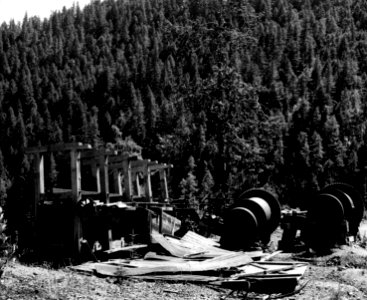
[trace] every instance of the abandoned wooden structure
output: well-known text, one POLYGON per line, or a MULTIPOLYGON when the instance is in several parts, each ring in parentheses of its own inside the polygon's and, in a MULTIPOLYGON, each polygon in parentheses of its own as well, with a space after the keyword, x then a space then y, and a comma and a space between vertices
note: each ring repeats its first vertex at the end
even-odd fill
POLYGON ((103 250, 110 250, 119 245, 126 239, 133 239, 137 235, 147 241, 152 231, 172 233, 180 227, 180 221, 166 212, 173 209, 169 202, 169 196, 167 184, 167 172, 173 166, 142 158, 140 153, 132 153, 103 149, 93 149, 89 144, 75 143, 53 145, 29 148, 25 151, 32 158, 34 178, 33 209, 34 230, 38 244, 47 251, 61 251, 69 256, 75 256, 81 253, 82 242, 87 243, 91 248, 96 241, 102 245, 103 250), (53 174, 58 174, 60 180, 51 179, 53 174))

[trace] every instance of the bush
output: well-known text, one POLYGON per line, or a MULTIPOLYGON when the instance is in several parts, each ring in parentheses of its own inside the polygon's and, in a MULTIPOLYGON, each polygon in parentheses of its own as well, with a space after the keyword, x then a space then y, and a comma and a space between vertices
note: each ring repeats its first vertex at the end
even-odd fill
POLYGON ((13 255, 15 251, 15 245, 13 245, 10 241, 9 237, 6 235, 6 231, 7 227, 6 220, 4 219, 4 215, 2 207, 0 207, 0 279, 3 274, 5 267, 9 260, 13 255))

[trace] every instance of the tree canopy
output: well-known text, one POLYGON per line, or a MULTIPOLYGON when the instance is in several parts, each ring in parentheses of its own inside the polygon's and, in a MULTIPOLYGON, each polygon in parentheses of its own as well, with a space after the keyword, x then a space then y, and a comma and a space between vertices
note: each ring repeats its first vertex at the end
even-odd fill
POLYGON ((208 195, 228 199, 245 188, 266 186, 277 191, 286 202, 298 201, 308 191, 317 189, 332 181, 345 181, 363 185, 365 161, 367 108, 366 103, 367 71, 367 9, 365 1, 336 0, 320 1, 281 0, 277 1, 258 0, 95 0, 81 10, 77 5, 54 13, 47 19, 25 16, 22 22, 3 23, 0 28, 0 200, 9 201, 26 175, 29 168, 24 152, 25 147, 61 142, 79 141, 99 145, 113 142, 118 131, 120 139, 130 138, 143 148, 143 156, 174 164, 172 183, 173 196, 192 194, 200 199, 208 195))

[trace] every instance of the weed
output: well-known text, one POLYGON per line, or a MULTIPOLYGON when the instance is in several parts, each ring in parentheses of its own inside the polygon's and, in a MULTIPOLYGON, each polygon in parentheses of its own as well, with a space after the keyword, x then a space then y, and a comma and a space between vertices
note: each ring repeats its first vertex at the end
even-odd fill
POLYGON ((2 207, 0 207, 0 278, 1 278, 4 272, 6 266, 16 250, 16 244, 12 244, 9 239, 9 238, 6 234, 7 224, 5 218, 4 220, 4 215, 2 207))
POLYGON ((335 291, 334 292, 330 298, 328 299, 331 300, 341 300, 342 298, 342 293, 340 283, 338 286, 338 289, 335 291))

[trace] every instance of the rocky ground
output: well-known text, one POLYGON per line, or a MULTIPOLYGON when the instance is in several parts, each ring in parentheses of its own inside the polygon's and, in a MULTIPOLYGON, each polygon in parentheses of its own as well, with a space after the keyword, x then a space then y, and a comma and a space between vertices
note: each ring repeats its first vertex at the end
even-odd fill
MULTIPOLYGON (((133 279, 100 278, 96 276, 82 274, 71 271, 66 267, 56 270, 45 265, 41 266, 27 265, 14 261, 8 264, 0 282, 0 300, 19 300, 38 299, 46 300, 57 299, 61 300, 68 299, 97 299, 101 300, 114 299, 124 299, 128 300, 143 299, 151 300, 166 299, 176 300, 180 299, 207 300, 220 299, 228 294, 231 290, 225 290, 200 284, 157 282, 149 282, 133 279)), ((308 261, 310 265, 301 283, 304 287, 299 293, 285 298, 289 300, 302 299, 331 299, 367 299, 367 250, 363 247, 363 243, 359 243, 333 250, 331 254, 320 257, 308 257, 286 253, 280 253, 275 260, 297 260, 308 261)), ((245 299, 243 293, 235 294, 226 299, 245 299)))
MULTIPOLYGON (((0 293, 0 300, 48 299, 124 299, 128 300, 139 299, 155 300, 160 299, 195 299, 199 300, 219 299, 229 293, 229 291, 197 284, 191 284, 159 282, 147 282, 134 279, 123 280, 112 278, 99 278, 95 276, 81 274, 70 271, 66 268, 55 270, 45 266, 32 266, 21 264, 17 262, 11 262, 6 268, 1 280, 0 293)), ((300 284, 307 283, 305 287, 297 294, 283 299, 318 299, 367 299, 367 250, 355 246, 350 246, 335 250, 333 254, 322 257, 308 259, 310 266, 300 284)), ((280 254, 276 259, 287 260, 295 259, 291 254, 280 254)), ((243 295, 235 294, 227 299, 243 299, 243 295)))

